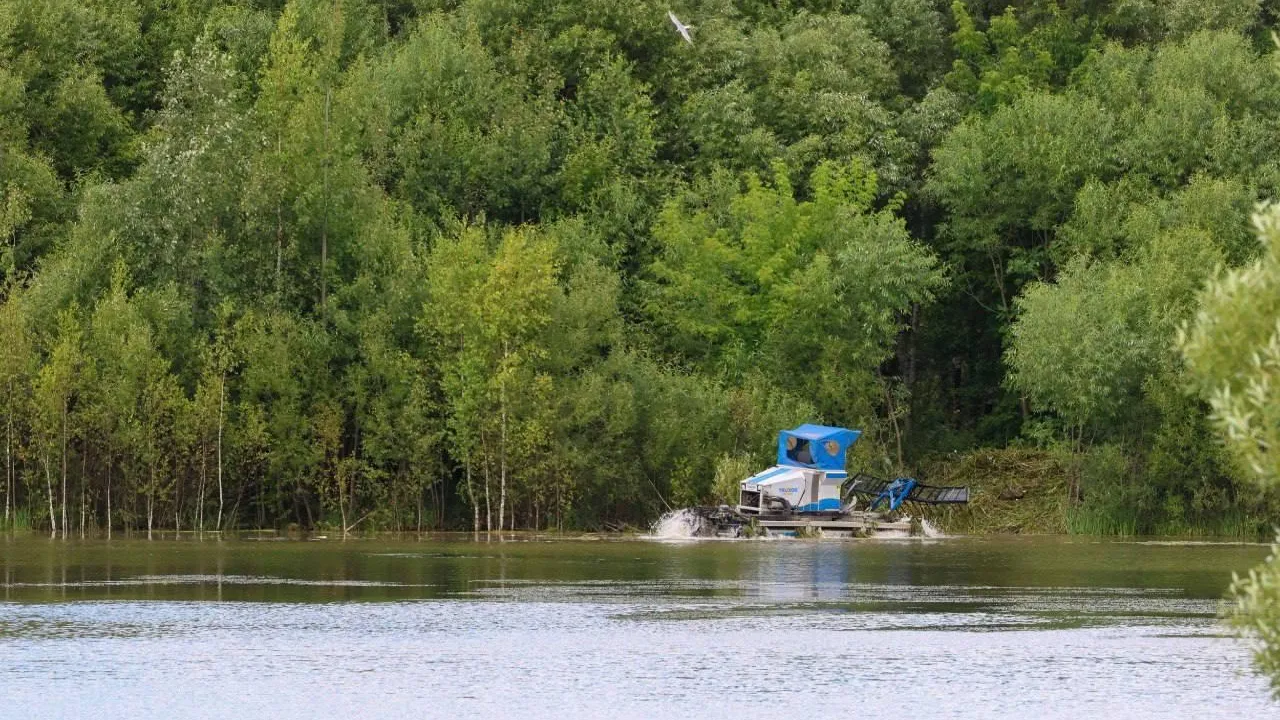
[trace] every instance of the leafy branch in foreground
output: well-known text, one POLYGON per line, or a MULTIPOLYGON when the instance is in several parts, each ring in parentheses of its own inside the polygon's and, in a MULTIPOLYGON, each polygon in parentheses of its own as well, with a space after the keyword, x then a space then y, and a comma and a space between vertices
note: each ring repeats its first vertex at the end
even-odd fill
MULTIPOLYGON (((1280 204, 1265 204, 1254 214, 1254 223, 1264 252, 1253 264, 1221 273, 1202 291, 1202 306, 1192 325, 1181 332, 1181 344, 1193 377, 1213 408, 1212 418, 1228 449, 1248 479, 1262 491, 1273 490, 1280 479, 1280 204)), ((1236 602, 1231 622, 1256 643, 1255 667, 1270 678, 1274 693, 1280 698, 1280 540, 1266 561, 1244 577, 1237 577, 1230 588, 1236 602)))

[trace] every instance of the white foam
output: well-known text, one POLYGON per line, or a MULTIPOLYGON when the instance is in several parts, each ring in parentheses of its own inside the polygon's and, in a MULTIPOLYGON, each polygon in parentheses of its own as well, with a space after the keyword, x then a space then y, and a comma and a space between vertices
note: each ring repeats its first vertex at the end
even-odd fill
MULTIPOLYGON (((888 539, 925 538, 930 539, 947 537, 942 531, 925 518, 919 518, 920 530, 918 534, 913 535, 910 531, 902 530, 878 530, 871 536, 877 539, 888 539)), ((910 516, 902 516, 901 521, 911 523, 914 519, 910 516)))
POLYGON ((661 516, 651 527, 651 534, 655 537, 663 539, 678 539, 694 537, 702 522, 702 518, 693 510, 685 508, 671 511, 661 516))
POLYGON ((947 536, 928 520, 921 517, 921 523, 922 535, 926 538, 943 538, 947 536))
MULTIPOLYGON (((692 509, 684 508, 667 512, 654 522, 650 529, 650 536, 656 539, 675 540, 697 538, 706 520, 702 515, 692 509)), ((879 539, 901 539, 919 537, 931 539, 947 537, 944 533, 926 519, 920 518, 920 532, 915 535, 905 530, 880 530, 873 533, 873 537, 879 539)), ((791 536, 780 533, 771 533, 766 537, 773 539, 791 536)), ((819 529, 813 539, 823 538, 824 534, 819 529)), ((912 522, 911 516, 904 516, 902 520, 912 522)))

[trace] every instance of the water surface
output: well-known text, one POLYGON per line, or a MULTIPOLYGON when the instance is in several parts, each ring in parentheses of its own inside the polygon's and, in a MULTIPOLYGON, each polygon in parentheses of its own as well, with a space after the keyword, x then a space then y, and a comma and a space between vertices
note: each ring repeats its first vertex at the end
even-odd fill
POLYGON ((1014 538, 889 541, 762 541, 670 543, 636 540, 469 542, 460 540, 256 541, 60 541, 0 538, 0 718, 21 707, 18 717, 351 718, 742 718, 778 716, 980 718, 1177 717, 1272 716, 1264 682, 1248 674, 1248 650, 1215 619, 1232 570, 1243 571, 1266 555, 1264 546, 1095 541, 1076 538, 1014 538))

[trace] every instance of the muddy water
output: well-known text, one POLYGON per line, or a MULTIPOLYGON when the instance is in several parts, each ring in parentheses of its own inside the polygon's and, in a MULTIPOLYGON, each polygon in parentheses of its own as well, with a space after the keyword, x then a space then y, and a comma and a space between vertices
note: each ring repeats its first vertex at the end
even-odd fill
POLYGON ((620 540, 494 542, 379 540, 308 542, 57 542, 0 538, 0 717, 367 718, 748 718, 757 717, 1070 718, 1267 717, 1277 714, 1263 682, 1247 673, 1248 649, 1227 635, 1215 616, 1231 572, 1246 569, 1266 555, 1263 546, 1030 538, 861 541, 664 542, 620 540))

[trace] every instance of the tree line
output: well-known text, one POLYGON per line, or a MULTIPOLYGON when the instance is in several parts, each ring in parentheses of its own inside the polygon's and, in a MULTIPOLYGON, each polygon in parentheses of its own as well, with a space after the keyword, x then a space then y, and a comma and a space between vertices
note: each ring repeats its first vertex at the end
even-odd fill
POLYGON ((811 420, 866 429, 855 462, 883 474, 910 468, 926 456, 1016 444, 1067 449, 1081 464, 1078 506, 1151 532, 1267 514, 1274 499, 1238 485, 1240 466, 1215 438, 1210 395, 1200 393, 1177 339, 1205 302, 1199 291, 1219 267, 1244 268, 1262 253, 1247 218, 1280 184, 1280 84, 1274 74, 1273 3, 867 0, 691 0, 673 9, 696 29, 686 44, 658 2, 470 0, 129 0, 0 0, 0 405, 4 426, 4 524, 68 533, 286 526, 396 529, 605 528, 644 524, 666 509, 714 499, 716 472, 767 463, 778 428, 811 420))

